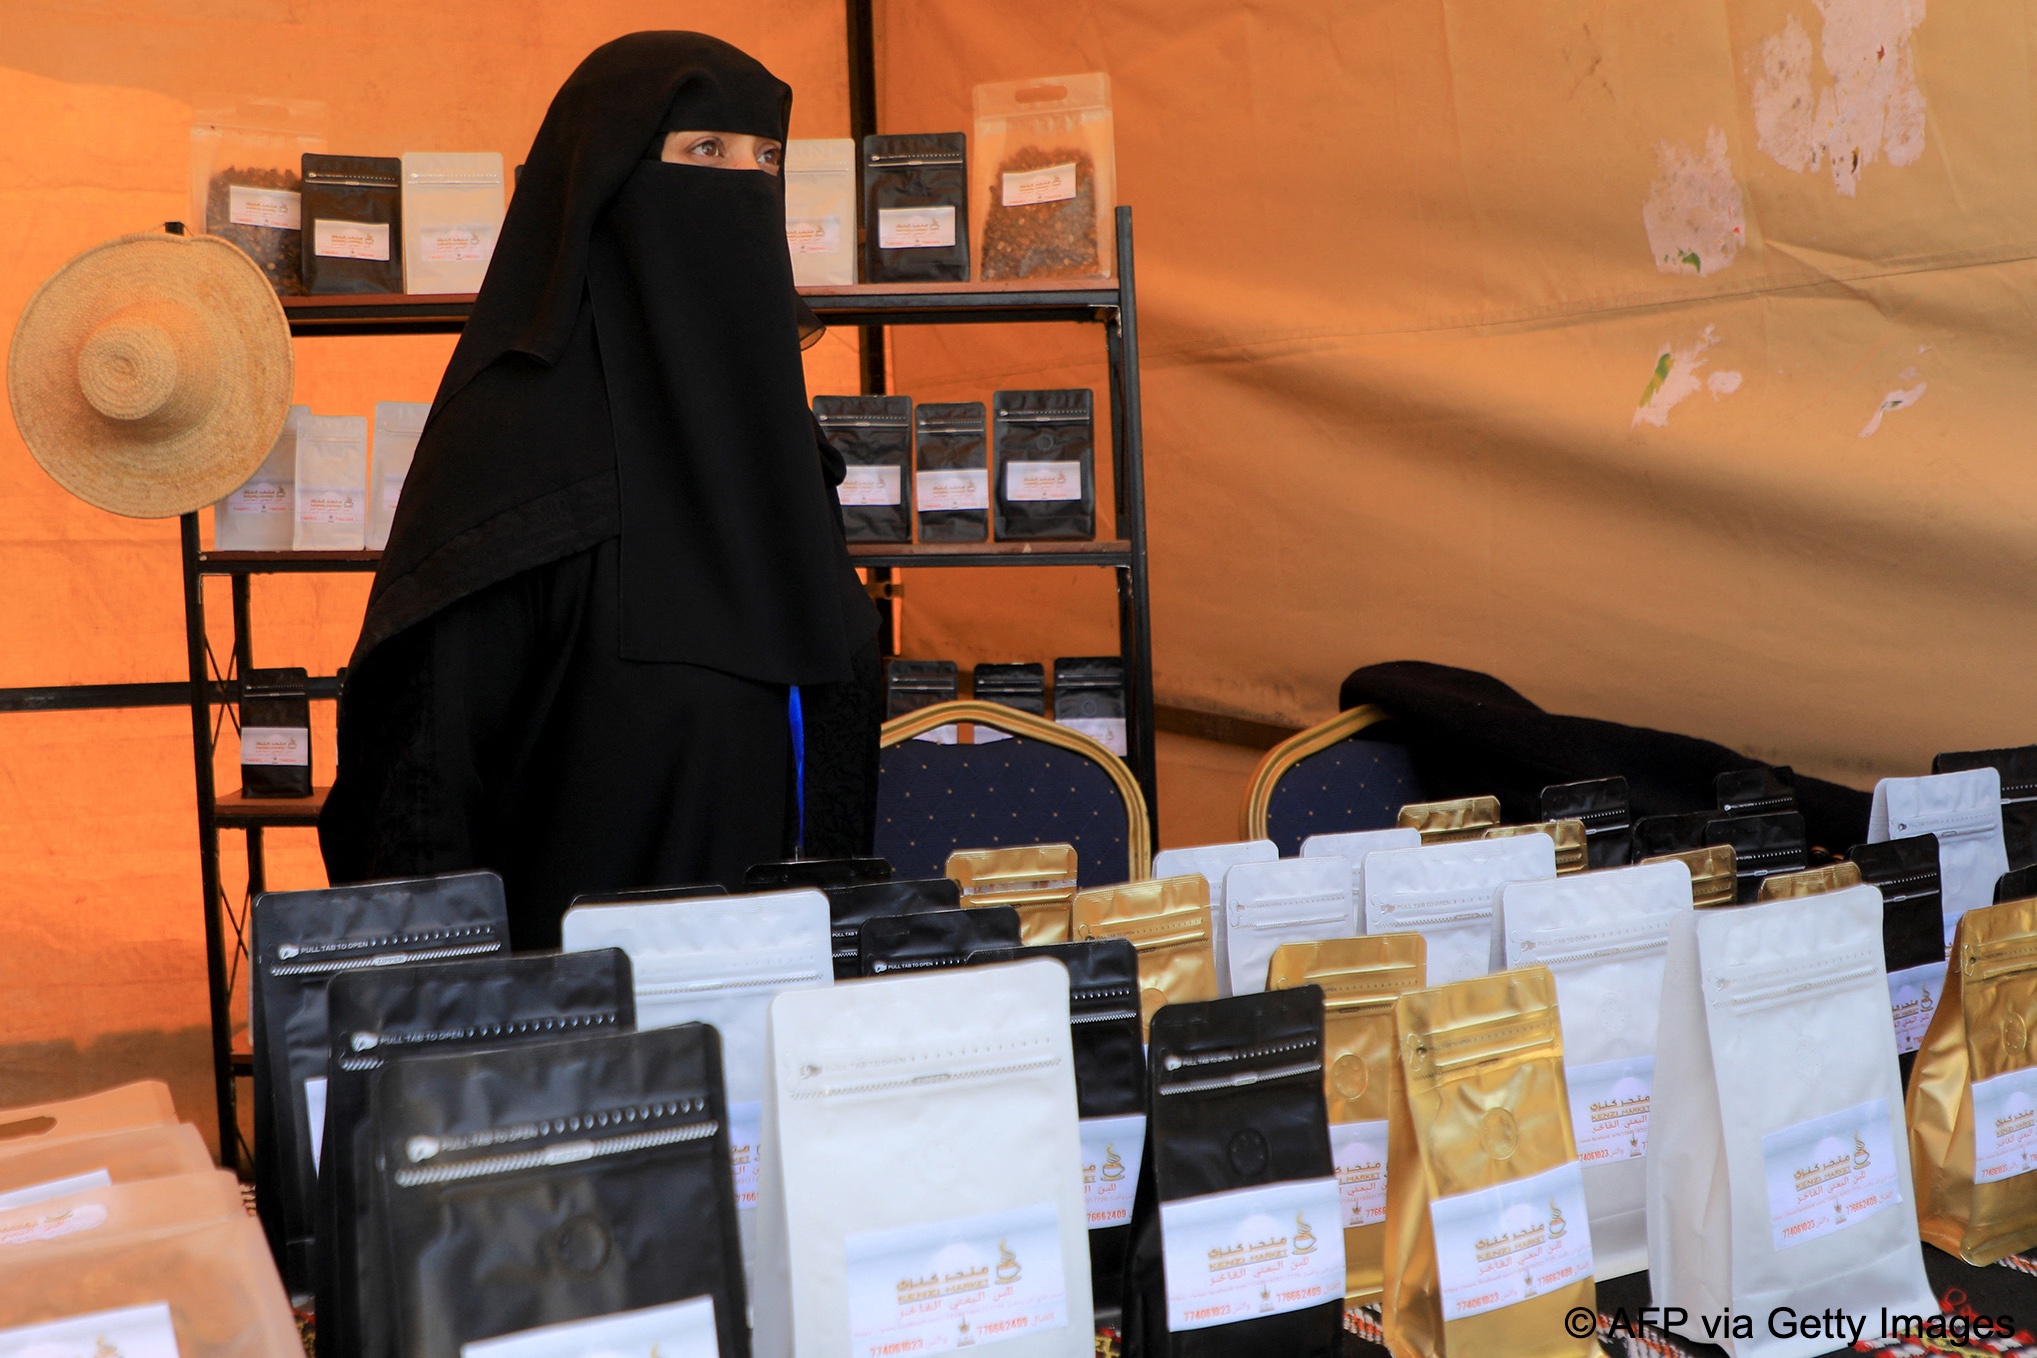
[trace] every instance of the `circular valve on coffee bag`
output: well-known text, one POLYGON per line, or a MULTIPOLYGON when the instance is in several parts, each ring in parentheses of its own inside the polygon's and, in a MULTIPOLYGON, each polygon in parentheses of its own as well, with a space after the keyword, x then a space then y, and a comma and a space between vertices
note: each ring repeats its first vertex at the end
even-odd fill
POLYGON ((1369 1073, 1365 1062, 1355 1055, 1348 1053, 1339 1057, 1331 1066, 1331 1084, 1340 1098, 1354 1100, 1362 1097, 1369 1085, 1369 1073))
POLYGON ((1518 1126, 1513 1116, 1506 1108, 1494 1108, 1487 1111, 1480 1123, 1480 1142, 1489 1154, 1498 1159, 1508 1159, 1517 1151, 1519 1142, 1518 1126))

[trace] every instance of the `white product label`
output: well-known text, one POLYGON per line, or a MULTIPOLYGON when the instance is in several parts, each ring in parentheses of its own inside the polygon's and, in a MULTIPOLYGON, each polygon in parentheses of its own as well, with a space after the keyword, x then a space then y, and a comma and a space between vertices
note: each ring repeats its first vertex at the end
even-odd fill
POLYGON ((762 1102, 754 1100, 729 1104, 727 1111, 733 1179, 738 1209, 743 1212, 753 1210, 757 1207, 762 1137, 762 1102))
POLYGON ((80 1174, 16 1189, 0 1195, 0 1210, 22 1207, 100 1188, 110 1187, 113 1183, 107 1169, 98 1169, 80 1174))
POLYGON ((310 762, 310 734, 307 728, 249 727, 242 728, 240 762, 245 766, 308 766, 310 762))
POLYGON ((1594 1266, 1581 1167, 1573 1161, 1527 1178, 1436 1200, 1431 1205, 1444 1322, 1453 1321, 1499 1309, 1593 1276, 1594 1266))
POLYGON ((385 262, 391 258, 391 226, 387 223, 361 222, 315 218, 313 225, 313 251, 316 256, 385 262))
POLYGON ((987 509, 989 501, 988 469, 920 470, 915 479, 915 505, 920 512, 975 510, 987 509))
POLYGON ((1126 756, 1128 751, 1126 727, 1126 719, 1121 717, 1071 717, 1058 720, 1059 724, 1089 736, 1120 757, 1126 756))
POLYGON ((844 479, 838 488, 838 498, 841 505, 893 506, 902 503, 902 468, 898 466, 852 466, 847 467, 844 479))
POLYGON ((894 1355, 940 1353, 1065 1327, 1069 1322, 1058 1219, 1052 1202, 1025 1208, 849 1236, 844 1244, 851 1358, 890 1358, 894 1355))
POLYGON ((98 1203, 69 1204, 53 1203, 10 1221, 0 1221, 0 1248, 60 1238, 96 1228, 105 1223, 109 1214, 105 1206, 98 1203))
POLYGON ((1143 1113, 1083 1119, 1079 1124, 1082 1153, 1084 1196, 1089 1230, 1128 1224, 1142 1158, 1145 1118, 1143 1113))
POLYGON ((878 210, 879 247, 885 249, 953 247, 956 242, 956 210, 954 206, 878 210))
POLYGON ((1041 169, 1006 173, 1002 175, 1001 191, 1002 205, 1008 207, 1039 204, 1072 199, 1077 191, 1076 163, 1070 162, 1041 169))
POLYGON ((325 1113, 328 1081, 326 1077, 310 1077, 303 1081, 304 1098, 310 1142, 315 1172, 322 1164, 322 1144, 325 1128, 325 1113))
POLYGON ((234 516, 251 516, 286 515, 292 512, 293 500, 291 488, 283 483, 271 482, 248 482, 231 494, 227 501, 227 512, 234 516))
POLYGON ((711 1296, 700 1296, 689 1300, 593 1318, 560 1323, 462 1344, 460 1358, 718 1358, 718 1339, 711 1296))
POLYGON ((1761 1144, 1771 1216, 1772 1245, 1778 1250, 1832 1233, 1902 1201, 1886 1100, 1876 1099, 1764 1135, 1761 1144))
POLYGON ((1082 497, 1081 464, 1077 461, 1026 462, 1010 461, 1005 463, 1005 497, 1008 502, 1048 502, 1079 501, 1082 497))
POLYGON ((1975 1136, 1975 1183, 1989 1183, 2012 1177, 2037 1169, 2037 1066, 1978 1080, 1972 1084, 1975 1136))
POLYGON ((789 249, 793 255, 832 254, 841 250, 841 220, 836 215, 814 218, 787 218, 785 230, 789 249))
POLYGON ((1913 1052, 1919 1049, 1942 994, 1947 963, 1938 961, 1889 973, 1887 977, 1892 1015, 1899 1054, 1913 1052))
POLYGON ((229 221, 237 225, 289 230, 299 230, 301 226, 301 195, 295 191, 230 185, 229 190, 229 221))
POLYGON ((405 474, 393 474, 382 477, 382 510, 385 515, 393 515, 399 502, 402 489, 406 478, 405 474))
POLYGON ((1383 1223, 1386 1211, 1386 1166, 1388 1125, 1385 1120, 1332 1123, 1329 1130, 1344 1229, 1383 1223))
POLYGON ((1169 1329, 1175 1331, 1202 1329, 1342 1300, 1345 1278, 1341 1208, 1335 1177, 1264 1185, 1161 1204, 1162 1245, 1169 1329))
POLYGON ((465 226, 425 226, 417 229, 419 256, 424 263, 438 264, 477 262, 489 259, 494 228, 483 225, 465 226))
POLYGON ((360 525, 363 521, 364 496, 354 489, 310 489, 299 487, 297 496, 299 521, 306 524, 344 526, 360 525))
POLYGON ((1645 1158, 1647 1150, 1654 1056, 1645 1056, 1567 1067, 1566 1078, 1578 1161, 1586 1165, 1645 1158))
POLYGON ((74 1316, 60 1320, 0 1330, 0 1358, 180 1358, 168 1302, 152 1303, 74 1316))

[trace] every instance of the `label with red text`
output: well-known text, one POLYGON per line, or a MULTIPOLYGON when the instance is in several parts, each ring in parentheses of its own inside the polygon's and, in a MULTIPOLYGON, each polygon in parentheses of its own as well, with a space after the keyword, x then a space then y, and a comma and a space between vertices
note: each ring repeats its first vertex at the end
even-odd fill
POLYGON ((1580 1165, 1574 1160, 1539 1174, 1432 1201, 1431 1207, 1443 1317, 1446 1323, 1502 1308, 1594 1276, 1594 1262, 1580 1165))
POLYGON ((1770 1209, 1773 1248, 1780 1250, 1835 1232, 1903 1201, 1886 1100, 1877 1099, 1787 1127, 1762 1137, 1761 1144, 1770 1209))
POLYGON ((1276 1183, 1160 1204, 1168 1322, 1172 1332, 1206 1328, 1342 1301, 1345 1278, 1341 1201, 1335 1177, 1276 1183))
POLYGON ((1051 1202, 1015 1209, 849 1236, 845 1243, 850 1358, 875 1358, 942 1353, 1066 1327, 1069 1322, 1058 1216, 1051 1202))

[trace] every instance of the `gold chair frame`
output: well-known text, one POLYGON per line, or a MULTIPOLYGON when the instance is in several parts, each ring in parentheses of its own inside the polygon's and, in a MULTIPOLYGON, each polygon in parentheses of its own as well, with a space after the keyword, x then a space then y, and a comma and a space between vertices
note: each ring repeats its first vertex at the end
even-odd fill
POLYGON ((1390 714, 1375 705, 1360 705, 1301 732, 1269 750, 1256 767, 1248 783, 1240 809, 1240 838, 1247 840, 1267 838, 1268 809, 1272 793, 1280 778, 1297 763, 1352 736, 1362 730, 1387 719, 1390 714))
POLYGON ((889 748, 939 726, 959 722, 991 726, 1006 733, 1049 744, 1076 753, 1099 765, 1110 779, 1125 807, 1129 880, 1136 881, 1149 877, 1151 868, 1151 824, 1142 793, 1123 760, 1093 738, 1050 720, 1001 705, 970 698, 929 705, 885 722, 881 728, 880 748, 889 748))

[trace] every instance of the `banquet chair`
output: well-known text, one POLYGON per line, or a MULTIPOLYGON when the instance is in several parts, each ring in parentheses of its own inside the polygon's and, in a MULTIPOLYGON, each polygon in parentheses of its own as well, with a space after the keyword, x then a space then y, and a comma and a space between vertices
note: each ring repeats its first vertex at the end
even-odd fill
POLYGON ((1267 752, 1249 781, 1240 813, 1240 834, 1242 839, 1272 839, 1283 858, 1296 855, 1303 840, 1311 835, 1392 827, 1401 806, 1426 799, 1405 746, 1364 736, 1365 730, 1389 719, 1385 710, 1369 705, 1351 709, 1292 737, 1267 752))
POLYGON ((1048 843, 1070 843, 1077 851, 1078 879, 1082 888, 1144 878, 1150 872, 1150 824, 1143 798, 1125 763, 1093 738, 1040 717, 987 701, 959 700, 930 705, 890 720, 882 726, 875 853, 891 862, 898 879, 942 876, 951 851, 1048 843), (955 722, 990 727, 1011 738, 982 744, 936 744, 912 738, 955 722))

